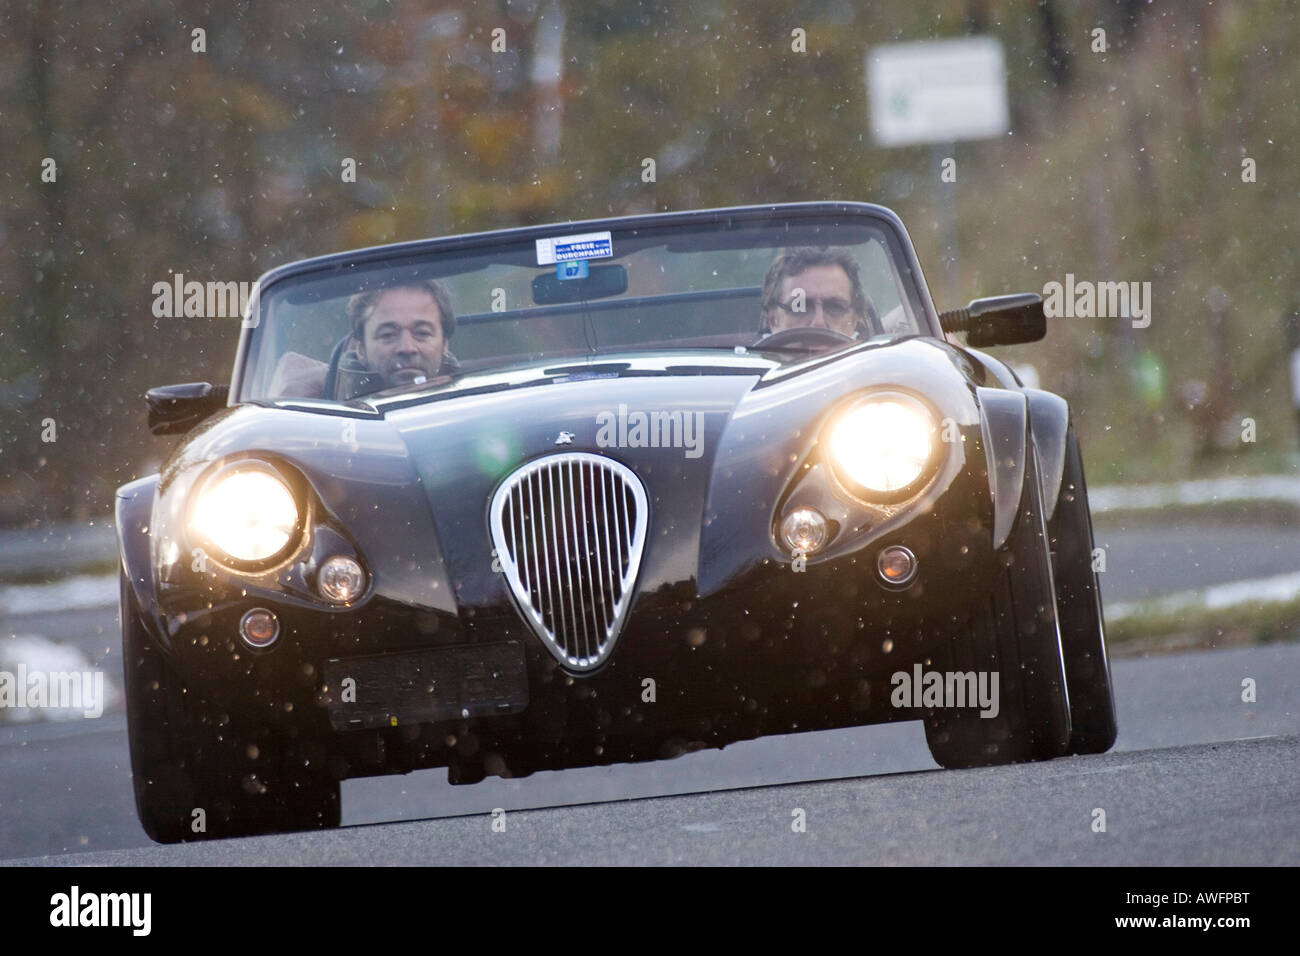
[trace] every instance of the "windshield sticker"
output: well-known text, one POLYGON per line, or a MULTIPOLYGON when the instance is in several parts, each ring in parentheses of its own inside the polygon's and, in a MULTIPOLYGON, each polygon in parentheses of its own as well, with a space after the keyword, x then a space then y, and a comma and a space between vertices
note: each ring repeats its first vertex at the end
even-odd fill
POLYGON ((556 264, 556 274, 558 279, 563 281, 588 278, 589 274, 588 262, 585 258, 571 261, 561 261, 556 264))
POLYGON ((609 231, 565 237, 536 240, 537 261, 539 265, 548 265, 566 261, 612 257, 612 237, 609 231))

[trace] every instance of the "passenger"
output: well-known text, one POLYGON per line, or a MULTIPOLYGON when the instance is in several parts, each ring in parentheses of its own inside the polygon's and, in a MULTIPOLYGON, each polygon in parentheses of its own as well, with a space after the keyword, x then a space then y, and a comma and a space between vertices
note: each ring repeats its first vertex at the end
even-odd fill
POLYGON ((798 247, 785 250, 773 261, 765 277, 761 307, 760 332, 764 335, 800 327, 828 328, 851 338, 870 338, 876 313, 862 287, 857 260, 846 250, 827 247, 798 247))

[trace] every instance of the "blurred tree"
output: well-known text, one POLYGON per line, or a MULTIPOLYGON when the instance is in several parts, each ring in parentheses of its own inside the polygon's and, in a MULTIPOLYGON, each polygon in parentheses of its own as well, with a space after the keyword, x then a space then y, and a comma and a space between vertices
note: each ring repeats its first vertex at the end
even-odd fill
POLYGON ((1179 405, 1163 398, 1138 428, 1130 384, 1139 347, 1157 356, 1171 383, 1222 378, 1223 407, 1285 405, 1284 377, 1257 375, 1278 348, 1271 319, 1283 306, 1298 239, 1284 210, 1300 189, 1300 165, 1293 161, 1300 22, 1269 6, 1237 2, 1150 8, 1133 0, 944 0, 893 6, 805 0, 703 0, 693 5, 615 0, 500 0, 360 0, 341 9, 303 0, 213 6, 203 0, 121 0, 112 5, 10 0, 0 45, 0 521, 104 513, 114 486, 155 465, 166 448, 144 432, 141 393, 152 384, 229 376, 238 321, 154 316, 152 286, 178 272, 198 281, 244 281, 293 258, 377 243, 518 224, 654 210, 830 198, 882 201, 902 214, 934 280, 938 269, 938 171, 929 148, 878 149, 869 134, 863 57, 876 45, 990 32, 1004 43, 1014 126, 1007 138, 958 144, 953 189, 962 254, 958 284, 972 295, 1040 288, 1051 277, 1154 281, 1157 311, 1147 331, 1098 322, 1057 323, 1047 343, 1014 350, 1083 407, 1084 444, 1117 464, 1098 478, 1131 473, 1144 461, 1190 460, 1192 423, 1161 424, 1179 405), (1216 283, 1237 303, 1223 323, 1225 362, 1206 368, 1204 294, 1216 283), (1094 55, 1087 40, 1098 24, 1114 34, 1115 50, 1094 55), (58 422, 58 441, 41 441, 44 418, 58 422), (1243 160, 1259 163, 1257 180, 1242 181, 1243 160), (57 179, 41 182, 44 158, 56 161, 57 179), (203 53, 194 51, 193 30, 206 30, 203 53))
POLYGON ((1059 88, 1068 87, 1070 77, 1068 53, 1065 37, 1062 32, 1060 19, 1057 14, 1057 5, 1055 0, 1039 0, 1040 21, 1042 32, 1044 52, 1044 64, 1053 85, 1059 88))

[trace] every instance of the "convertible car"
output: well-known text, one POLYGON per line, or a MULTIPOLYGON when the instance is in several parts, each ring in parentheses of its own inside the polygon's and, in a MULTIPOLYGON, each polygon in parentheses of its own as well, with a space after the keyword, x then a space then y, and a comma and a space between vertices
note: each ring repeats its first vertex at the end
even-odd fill
POLYGON ((1066 401, 1030 387, 982 347, 1042 339, 1047 327, 1039 295, 996 296, 938 314, 902 222, 880 205, 828 202, 708 210, 540 226, 384 246, 297 262, 262 276, 245 316, 231 383, 156 387, 147 396, 152 431, 185 436, 160 471, 117 491, 125 677, 132 767, 139 816, 148 835, 163 842, 339 825, 341 779, 445 767, 452 783, 617 762, 657 760, 760 736, 921 719, 935 760, 946 768, 1029 761, 1108 750, 1117 734, 1082 460, 1066 401))

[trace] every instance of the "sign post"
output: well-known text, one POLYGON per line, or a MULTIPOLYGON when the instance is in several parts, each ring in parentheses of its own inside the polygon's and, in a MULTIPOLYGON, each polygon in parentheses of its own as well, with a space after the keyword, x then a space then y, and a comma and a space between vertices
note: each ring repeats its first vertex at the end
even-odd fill
POLYGON ((998 39, 989 35, 950 40, 891 44, 874 47, 866 53, 866 80, 873 138, 879 146, 888 147, 933 144, 936 176, 940 177, 939 204, 945 247, 945 287, 949 308, 960 305, 956 288, 958 259, 955 207, 955 178, 944 180, 945 160, 952 160, 952 177, 957 175, 954 144, 958 141, 1000 137, 1010 129, 1003 47, 998 39))

